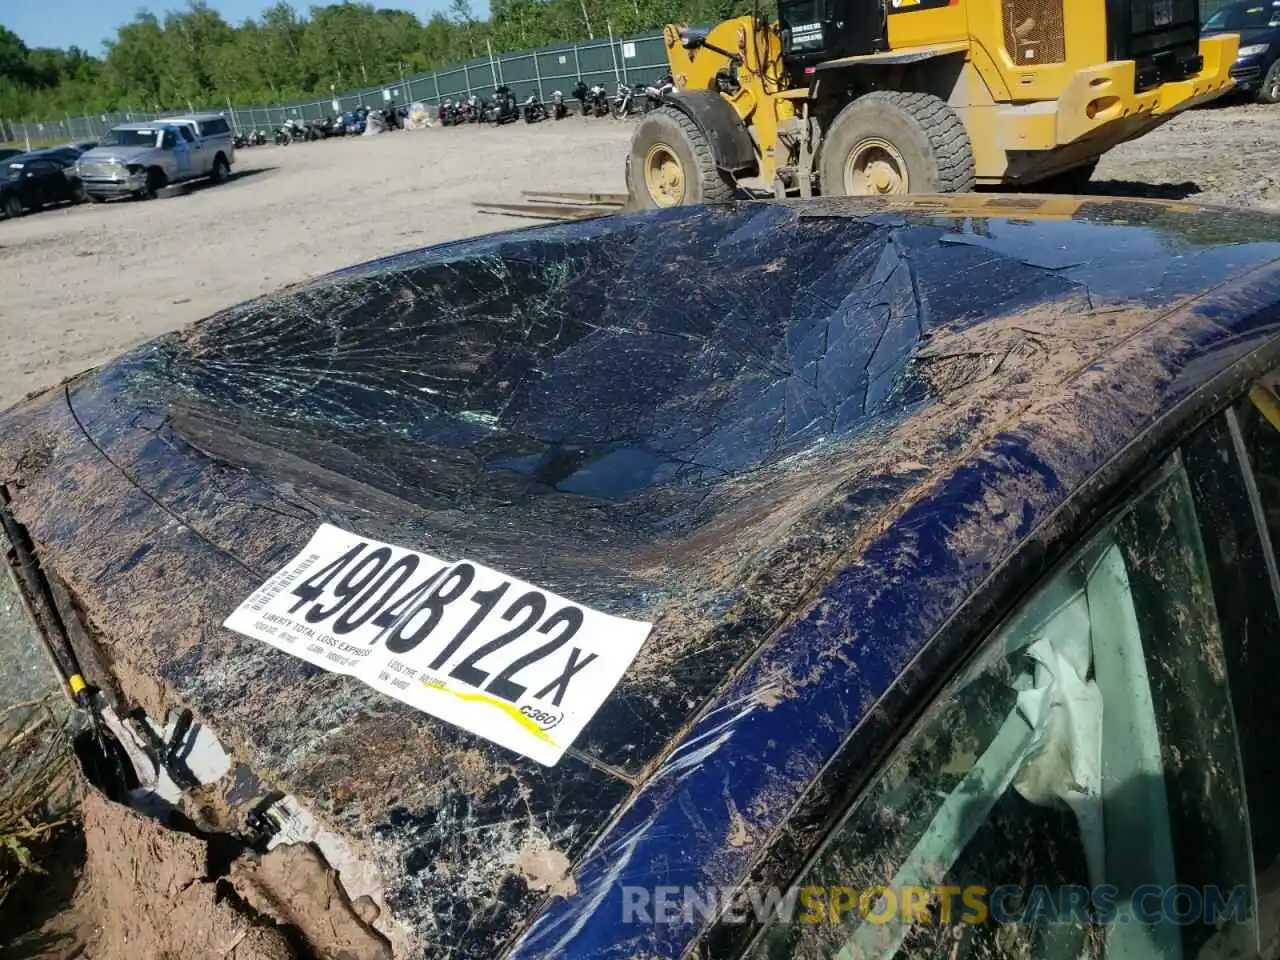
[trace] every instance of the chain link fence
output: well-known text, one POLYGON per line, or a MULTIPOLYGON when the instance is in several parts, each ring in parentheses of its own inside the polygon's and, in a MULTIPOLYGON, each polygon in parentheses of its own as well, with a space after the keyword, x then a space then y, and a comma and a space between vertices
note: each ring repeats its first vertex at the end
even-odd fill
MULTIPOLYGON (((491 57, 481 57, 448 69, 389 79, 382 84, 321 99, 270 106, 243 107, 230 104, 188 104, 193 111, 219 113, 228 116, 237 132, 255 130, 271 131, 290 119, 305 121, 355 110, 361 106, 407 105, 416 102, 438 105, 445 100, 491 95, 497 85, 506 84, 520 101, 533 94, 546 101, 557 89, 567 97, 578 81, 606 86, 611 95, 619 83, 628 85, 654 81, 669 70, 661 32, 619 39, 607 38, 491 57)), ((172 116, 176 111, 152 112, 130 109, 93 115, 27 122, 10 122, 0 117, 0 142, 31 145, 96 140, 115 124, 172 116)))

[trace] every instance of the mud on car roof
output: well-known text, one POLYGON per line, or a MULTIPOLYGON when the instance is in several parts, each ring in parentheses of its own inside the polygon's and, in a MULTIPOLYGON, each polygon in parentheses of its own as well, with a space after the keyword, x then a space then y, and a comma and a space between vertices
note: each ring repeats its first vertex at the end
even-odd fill
MULTIPOLYGON (((1246 331, 1276 289, 1277 221, 1264 215, 1202 211, 1188 205, 962 198, 891 205, 835 201, 678 210, 516 231, 388 257, 230 309, 32 400, 0 421, 0 448, 14 512, 86 628, 81 643, 95 683, 158 716, 180 705, 215 729, 239 767, 223 799, 232 825, 271 790, 290 793, 377 867, 388 913, 429 956, 491 957, 524 933, 535 956, 577 931, 600 938, 615 898, 610 862, 722 886, 742 877, 842 744, 975 586, 1171 403, 1187 377, 1199 382, 1231 359, 1197 352, 1219 330, 1246 331), (604 613, 654 625, 634 661, 559 763, 547 767, 220 625, 227 615, 302 549, 321 523, 444 558, 468 558, 604 613), (883 546, 911 531, 915 561, 883 546)), ((620 931, 618 949, 676 955, 697 931, 673 929, 643 943, 620 931)))

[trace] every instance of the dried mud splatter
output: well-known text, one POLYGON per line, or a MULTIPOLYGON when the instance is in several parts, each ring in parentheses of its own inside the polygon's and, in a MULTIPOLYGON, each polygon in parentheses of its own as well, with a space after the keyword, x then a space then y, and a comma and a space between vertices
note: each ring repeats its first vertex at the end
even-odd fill
MULTIPOLYGON (((702 587, 699 592, 668 599, 654 616, 655 628, 630 669, 631 678, 662 682, 674 663, 689 655, 688 638, 704 636, 717 625, 742 620, 775 623, 793 611, 813 585, 858 543, 870 543, 951 466, 962 462, 974 449, 1010 427, 1074 373, 1165 313, 1143 307, 1095 309, 1084 296, 1042 304, 967 328, 935 330, 916 352, 912 371, 928 385, 935 400, 902 422, 844 442, 813 448, 782 463, 723 483, 717 496, 730 504, 715 520, 651 558, 656 571, 668 555, 693 557, 697 566, 685 581, 702 587), (837 520, 841 502, 870 479, 890 474, 920 477, 873 528, 851 529, 837 520), (730 587, 738 599, 727 612, 712 603, 730 587)), ((1021 519, 1003 504, 994 502, 950 534, 957 549, 973 538, 1003 535, 1021 519)), ((1059 425, 1085 443, 1089 437, 1066 416, 1059 425)))
POLYGON ((215 875, 209 871, 221 854, 201 837, 171 829, 92 792, 81 808, 87 852, 74 909, 89 922, 87 954, 97 960, 289 960, 375 960, 392 956, 386 942, 368 927, 342 893, 334 874, 314 851, 302 845, 281 847, 263 857, 243 852, 215 875))

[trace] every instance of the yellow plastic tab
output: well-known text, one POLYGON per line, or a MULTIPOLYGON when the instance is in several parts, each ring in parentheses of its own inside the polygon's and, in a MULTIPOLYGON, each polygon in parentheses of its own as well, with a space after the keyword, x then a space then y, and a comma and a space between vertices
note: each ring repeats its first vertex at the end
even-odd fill
POLYGON ((83 677, 79 673, 71 675, 68 679, 68 685, 73 696, 77 696, 88 687, 83 677))
POLYGON ((1270 389, 1262 384, 1258 384, 1251 389, 1249 396, 1252 403, 1276 430, 1280 432, 1280 401, 1270 389))

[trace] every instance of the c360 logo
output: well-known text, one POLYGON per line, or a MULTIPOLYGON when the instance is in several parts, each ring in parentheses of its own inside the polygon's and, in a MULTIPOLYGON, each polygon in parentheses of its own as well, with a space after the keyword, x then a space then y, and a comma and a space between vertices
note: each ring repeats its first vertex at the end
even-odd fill
POLYGON ((558 725, 563 720, 563 714, 559 714, 528 705, 522 705, 519 712, 527 717, 544 731, 549 731, 558 725))

